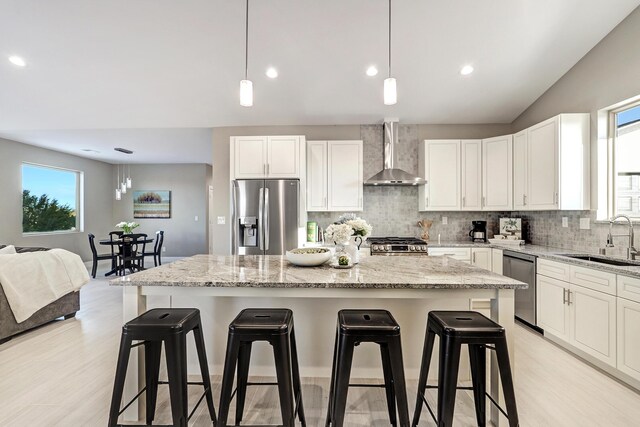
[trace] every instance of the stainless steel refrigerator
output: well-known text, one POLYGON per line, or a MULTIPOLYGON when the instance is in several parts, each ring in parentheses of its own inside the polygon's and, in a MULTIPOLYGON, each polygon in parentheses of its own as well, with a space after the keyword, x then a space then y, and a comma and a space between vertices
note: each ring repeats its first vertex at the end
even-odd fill
POLYGON ((299 180, 286 180, 234 180, 232 187, 233 219, 232 234, 232 248, 233 254, 242 255, 280 255, 298 246, 299 180))

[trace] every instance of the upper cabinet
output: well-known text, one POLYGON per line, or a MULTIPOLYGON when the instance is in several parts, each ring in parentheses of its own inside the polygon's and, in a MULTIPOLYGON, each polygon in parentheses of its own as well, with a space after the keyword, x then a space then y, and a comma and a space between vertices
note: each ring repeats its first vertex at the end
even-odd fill
POLYGON ((231 138, 231 153, 233 169, 232 179, 249 179, 272 178, 276 179, 301 178, 303 171, 300 160, 305 140, 304 136, 240 136, 231 138))
POLYGON ((522 131, 514 136, 514 208, 525 210, 584 210, 590 208, 589 176, 589 149, 590 143, 589 114, 561 114, 522 131))
POLYGON ((358 140, 354 141, 307 141, 307 160, 306 164, 307 176, 307 211, 363 211, 363 141, 358 140))
POLYGON ((482 140, 461 140, 461 170, 462 174, 461 181, 461 193, 462 197, 461 204, 461 209, 468 211, 477 211, 482 209, 482 140))
POLYGON ((513 206, 512 196, 513 188, 513 172, 512 168, 513 162, 512 151, 513 139, 512 135, 503 136, 482 140, 482 186, 483 190, 482 203, 482 209, 491 211, 504 210, 512 210, 513 206))
POLYGON ((461 161, 460 149, 461 145, 460 140, 427 140, 422 142, 419 151, 419 174, 426 179, 427 183, 419 188, 419 210, 449 211, 454 210, 460 210, 461 204, 461 171, 460 167, 461 161))

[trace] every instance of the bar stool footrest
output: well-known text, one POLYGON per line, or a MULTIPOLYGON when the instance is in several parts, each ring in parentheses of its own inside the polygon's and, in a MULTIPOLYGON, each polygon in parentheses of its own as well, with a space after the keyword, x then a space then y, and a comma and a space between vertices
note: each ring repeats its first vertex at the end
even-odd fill
MULTIPOLYGON (((494 400, 492 396, 485 392, 485 395, 496 408, 508 419, 508 415, 504 409, 494 400)), ((420 395, 424 403, 427 408, 433 419, 436 423, 438 422, 436 416, 426 399, 425 395, 421 392, 420 395)), ((473 391, 473 387, 458 386, 455 390, 462 390, 473 391)), ((439 386, 431 385, 427 385, 425 389, 437 389, 439 386)))

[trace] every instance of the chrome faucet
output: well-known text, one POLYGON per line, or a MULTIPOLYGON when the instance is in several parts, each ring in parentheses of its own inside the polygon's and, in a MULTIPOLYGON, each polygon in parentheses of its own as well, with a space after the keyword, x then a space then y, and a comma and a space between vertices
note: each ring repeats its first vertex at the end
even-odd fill
POLYGON ((639 253, 633 246, 634 242, 634 234, 633 225, 631 220, 628 216, 624 215, 616 215, 610 219, 609 224, 610 222, 609 231, 607 238, 606 247, 614 247, 613 240, 613 236, 623 236, 628 237, 629 241, 629 245, 627 249, 627 259, 634 260, 639 253), (628 234, 612 234, 612 227, 615 221, 620 218, 626 219, 628 223, 628 234))

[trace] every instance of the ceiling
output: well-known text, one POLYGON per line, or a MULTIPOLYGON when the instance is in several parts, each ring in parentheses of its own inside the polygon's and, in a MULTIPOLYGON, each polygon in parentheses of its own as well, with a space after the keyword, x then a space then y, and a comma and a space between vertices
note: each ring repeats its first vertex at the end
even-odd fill
MULTIPOLYGON (((455 0, 402 0, 393 2, 392 71, 398 82, 398 104, 389 107, 382 104, 382 83, 387 73, 387 2, 383 0, 250 0, 249 77, 254 83, 254 107, 240 107, 238 99, 239 83, 244 73, 244 2, 240 0, 55 0, 0 0, 0 135, 27 142, 84 144, 89 140, 104 140, 110 129, 129 129, 164 130, 169 137, 179 129, 245 125, 330 124, 379 123, 383 117, 399 117, 404 123, 510 123, 632 11, 640 0, 455 0), (28 66, 19 69, 4 59, 11 55, 22 55, 28 66), (469 77, 459 75, 460 66, 470 63, 477 70, 469 77), (273 81, 264 75, 267 66, 277 67, 280 76, 273 81), (373 63, 381 70, 376 77, 367 77, 364 70, 373 63), (88 139, 66 138, 70 135, 85 135, 88 139), (57 132, 71 129, 89 132, 57 132)), ((119 145, 110 140, 101 152, 119 145)), ((164 155, 176 157, 176 149, 164 155)), ((179 139, 172 146, 183 146, 179 139)))

